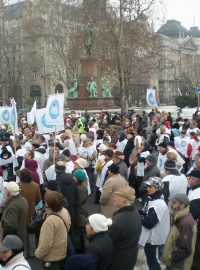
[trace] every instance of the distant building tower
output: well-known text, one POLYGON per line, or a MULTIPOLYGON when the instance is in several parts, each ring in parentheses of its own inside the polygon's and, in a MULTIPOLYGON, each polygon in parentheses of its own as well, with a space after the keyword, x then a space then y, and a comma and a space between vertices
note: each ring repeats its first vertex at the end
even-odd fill
POLYGON ((165 35, 172 38, 184 38, 188 36, 188 30, 184 27, 183 27, 179 21, 173 20, 167 20, 167 23, 162 26, 158 31, 159 34, 165 35))

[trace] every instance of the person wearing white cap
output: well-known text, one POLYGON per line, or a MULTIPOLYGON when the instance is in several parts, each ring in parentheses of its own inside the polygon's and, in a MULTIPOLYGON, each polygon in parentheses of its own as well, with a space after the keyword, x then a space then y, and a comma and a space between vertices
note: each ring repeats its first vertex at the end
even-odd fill
POLYGON ((86 230, 87 236, 89 240, 89 245, 87 249, 86 250, 86 254, 87 254, 93 257, 96 266, 96 270, 107 270, 111 269, 111 265, 113 248, 112 241, 108 234, 107 233, 108 229, 112 224, 112 220, 108 219, 104 216, 100 214, 94 214, 90 216, 89 215, 88 221, 86 225, 86 230))
POLYGON ((26 224, 28 216, 28 204, 24 197, 23 198, 20 194, 20 190, 19 186, 16 182, 10 181, 12 182, 5 183, 5 191, 7 199, 5 203, 1 221, 2 233, 3 237, 4 237, 8 234, 15 234, 21 239, 25 246, 26 242, 26 234, 27 236, 26 228, 26 224))
POLYGON ((0 269, 11 270, 27 270, 27 269, 31 270, 31 268, 27 261, 25 259, 23 255, 23 244, 21 240, 18 236, 14 235, 7 235, 0 244, 0 256, 2 268, 0 269))

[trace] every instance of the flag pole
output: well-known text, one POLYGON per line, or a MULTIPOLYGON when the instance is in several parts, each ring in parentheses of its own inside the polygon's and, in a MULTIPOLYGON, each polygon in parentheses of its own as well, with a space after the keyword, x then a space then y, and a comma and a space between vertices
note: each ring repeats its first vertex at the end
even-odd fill
POLYGON ((53 163, 55 166, 55 154, 56 140, 56 124, 55 126, 54 139, 53 138, 54 142, 53 153, 53 163))

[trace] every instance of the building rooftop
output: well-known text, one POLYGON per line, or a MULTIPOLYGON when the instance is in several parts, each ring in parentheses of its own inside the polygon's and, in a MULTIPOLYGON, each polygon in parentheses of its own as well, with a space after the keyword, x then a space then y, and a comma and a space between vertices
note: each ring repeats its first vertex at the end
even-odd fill
POLYGON ((27 1, 25 1, 27 0, 23 1, 9 5, 6 5, 5 8, 5 18, 6 20, 10 20, 17 19, 23 16, 23 13, 25 5, 27 1))
POLYGON ((194 27, 191 27, 189 31, 189 35, 192 37, 200 37, 200 31, 198 27, 196 26, 192 26, 194 27))
POLYGON ((160 29, 158 31, 159 34, 162 34, 167 36, 176 38, 181 37, 186 37, 189 33, 189 32, 186 28, 182 26, 180 22, 175 20, 167 20, 167 23, 160 27, 160 29))

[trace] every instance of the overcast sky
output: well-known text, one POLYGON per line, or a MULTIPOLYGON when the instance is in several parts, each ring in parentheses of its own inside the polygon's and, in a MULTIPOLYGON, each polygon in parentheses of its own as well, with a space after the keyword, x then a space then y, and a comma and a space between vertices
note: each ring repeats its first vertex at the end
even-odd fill
POLYGON ((179 21, 181 21, 182 25, 186 27, 188 29, 192 26, 194 26, 194 21, 195 23, 195 25, 199 27, 200 29, 200 0, 164 0, 166 3, 166 13, 165 18, 168 19, 175 19, 179 21))

